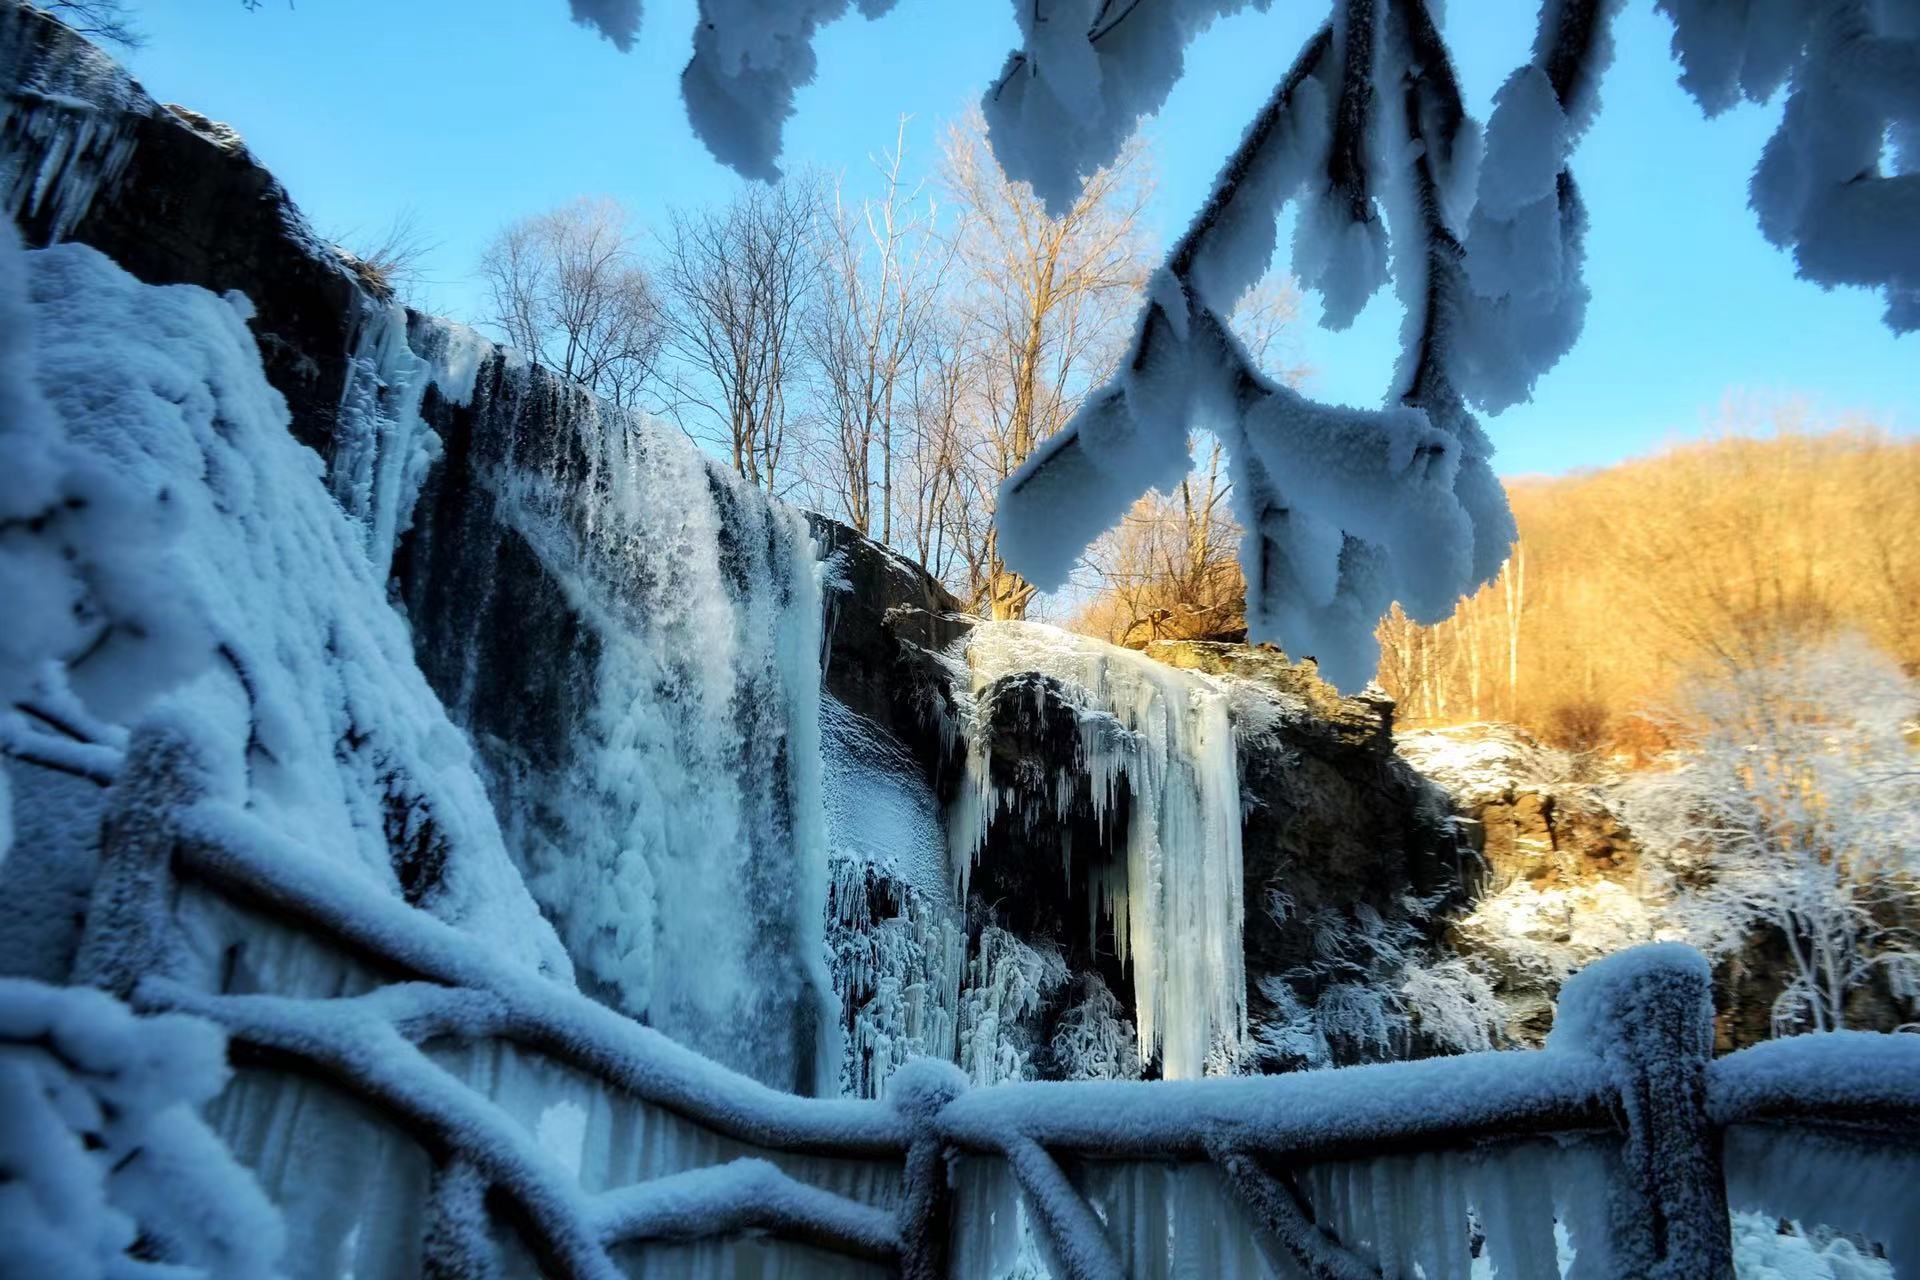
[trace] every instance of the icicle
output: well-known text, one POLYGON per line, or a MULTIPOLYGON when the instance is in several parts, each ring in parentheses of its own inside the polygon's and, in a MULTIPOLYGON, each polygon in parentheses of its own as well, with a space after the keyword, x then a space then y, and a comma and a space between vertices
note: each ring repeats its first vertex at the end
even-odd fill
MULTIPOLYGON (((1063 818, 1085 779, 1103 827, 1125 793, 1132 798, 1123 877, 1097 877, 1087 891, 1113 917, 1119 961, 1133 971, 1141 1060, 1159 1056, 1166 1078, 1193 1078, 1237 1061, 1247 1028, 1242 932, 1241 814, 1234 743, 1224 692, 1207 676, 1166 666, 1126 650, 1033 623, 991 623, 974 628, 966 649, 975 698, 1000 677, 1032 671, 1057 679, 1083 697, 1076 760, 1062 763, 1048 789, 1052 812, 1018 814, 1026 825, 1063 818)), ((961 892, 995 818, 1017 799, 993 783, 982 738, 986 725, 970 725, 965 780, 949 812, 949 841, 961 892)))

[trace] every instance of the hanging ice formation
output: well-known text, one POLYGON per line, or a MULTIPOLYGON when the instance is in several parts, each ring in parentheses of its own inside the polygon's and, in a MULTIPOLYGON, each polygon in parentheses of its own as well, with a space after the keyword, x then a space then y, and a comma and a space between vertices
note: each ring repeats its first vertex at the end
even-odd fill
POLYGON ((826 919, 828 960, 846 1034, 839 1090, 851 1096, 880 1097, 892 1072, 912 1057, 954 1058, 966 940, 952 897, 939 804, 917 765, 887 732, 825 695, 822 700, 823 785, 831 869, 826 919))
POLYGON ((967 725, 966 777, 949 813, 949 845, 963 893, 998 816, 1030 828, 1063 820, 1084 780, 1104 828, 1127 805, 1122 862, 1095 872, 1088 899, 1111 923, 1119 963, 1131 974, 1141 1062, 1158 1058, 1165 1078, 1190 1078, 1235 1065, 1248 1029, 1242 934, 1243 913, 1241 811, 1234 741, 1226 695, 1212 680, 1100 642, 1030 623, 991 623, 976 628, 965 646, 973 694, 967 725), (1072 760, 1057 763, 1041 799, 996 777, 981 696, 999 679, 1023 672, 1050 677, 1085 701, 1075 714, 1078 740, 1072 760))

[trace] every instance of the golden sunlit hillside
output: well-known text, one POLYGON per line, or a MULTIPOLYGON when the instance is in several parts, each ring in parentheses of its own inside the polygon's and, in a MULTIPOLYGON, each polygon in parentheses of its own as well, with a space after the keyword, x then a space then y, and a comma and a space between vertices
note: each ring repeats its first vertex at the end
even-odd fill
POLYGON ((1656 746, 1659 736, 1647 716, 1665 706, 1678 676, 1701 667, 1738 668, 1778 640, 1799 641, 1855 630, 1914 671, 1920 657, 1920 442, 1853 427, 1817 433, 1790 430, 1690 444, 1600 471, 1564 478, 1507 482, 1521 537, 1504 572, 1442 624, 1420 628, 1396 612, 1383 622, 1380 681, 1399 701, 1403 722, 1439 724, 1494 718, 1512 720, 1572 748, 1656 746))
MULTIPOLYGON (((1441 624, 1415 626, 1397 608, 1381 623, 1379 683, 1398 700, 1402 725, 1439 725, 1486 720, 1511 720, 1562 746, 1648 751, 1665 745, 1658 726, 1679 676, 1703 668, 1738 669, 1778 640, 1803 641, 1856 630, 1911 670, 1920 668, 1920 443, 1857 424, 1806 430, 1789 408, 1768 434, 1728 434, 1601 470, 1556 478, 1513 477, 1506 482, 1521 536, 1504 572, 1441 624)), ((1243 587, 1235 554, 1239 537, 1216 466, 1197 474, 1173 497, 1147 496, 1088 558, 1102 586, 1072 620, 1075 629, 1136 648, 1158 639, 1243 639, 1243 587)))

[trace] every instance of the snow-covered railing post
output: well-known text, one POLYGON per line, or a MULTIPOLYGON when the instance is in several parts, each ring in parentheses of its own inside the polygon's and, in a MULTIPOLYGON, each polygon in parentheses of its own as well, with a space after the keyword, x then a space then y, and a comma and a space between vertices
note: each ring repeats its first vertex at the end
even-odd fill
POLYGON ((911 1135, 906 1156, 898 1228, 901 1244, 901 1269, 904 1280, 946 1280, 954 1200, 951 1182, 952 1152, 937 1130, 938 1115, 945 1105, 968 1087, 967 1076, 954 1065, 931 1059, 918 1059, 902 1066, 889 1081, 888 1100, 907 1122, 911 1135))
POLYGON ((173 817, 178 808, 209 796, 213 774, 198 745, 175 725, 155 720, 136 730, 129 743, 125 763, 111 789, 102 825, 100 870, 95 882, 74 967, 74 981, 94 985, 126 1000, 143 977, 172 974, 173 884, 172 864, 178 836, 173 817))
POLYGON ((1718 1141, 1707 1110, 1707 1078, 1713 1043, 1711 973, 1700 953, 1679 944, 1654 944, 1630 949, 1589 966, 1564 986, 1549 1049, 1588 1054, 1602 1063, 1616 1098, 1625 1142, 1607 1207, 1619 1272, 1651 1280, 1731 1280, 1733 1271, 1728 1209, 1718 1141))

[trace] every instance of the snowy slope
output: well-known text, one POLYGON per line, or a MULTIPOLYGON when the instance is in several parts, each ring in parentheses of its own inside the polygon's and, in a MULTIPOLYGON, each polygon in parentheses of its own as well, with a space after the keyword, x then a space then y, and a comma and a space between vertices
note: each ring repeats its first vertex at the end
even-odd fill
MULTIPOLYGON (((177 710, 201 722, 251 806, 271 827, 323 851, 346 874, 498 941, 503 953, 564 978, 571 968, 508 859, 469 748, 419 674, 407 629, 390 605, 353 526, 325 490, 318 458, 289 437, 286 405, 262 377, 243 297, 219 298, 197 288, 143 286, 90 248, 64 246, 27 254, 38 379, 68 440, 119 482, 159 500, 170 536, 145 585, 201 621, 207 653, 203 670, 167 698, 177 710)), ((84 677, 91 663, 75 663, 77 687, 104 718, 122 712, 118 689, 93 690, 84 677)))

